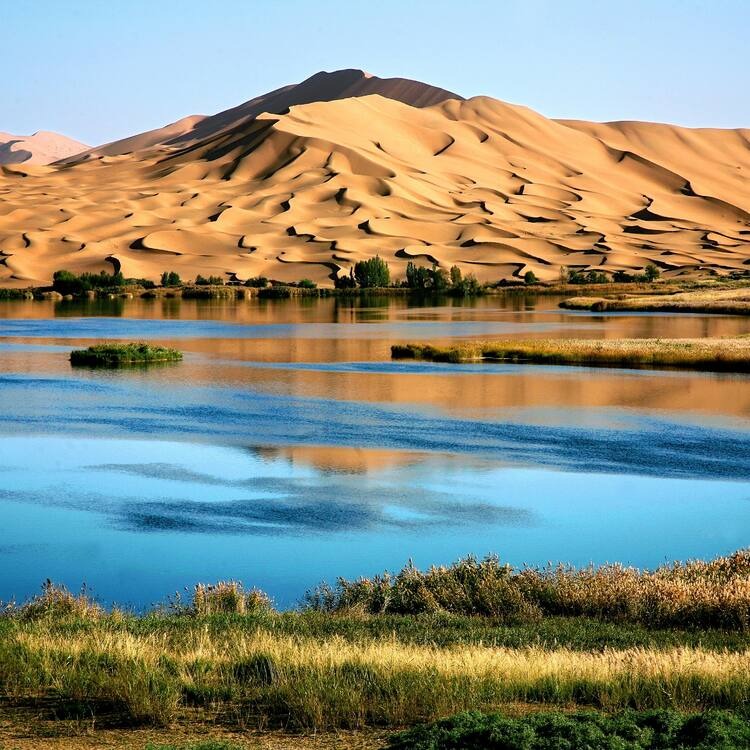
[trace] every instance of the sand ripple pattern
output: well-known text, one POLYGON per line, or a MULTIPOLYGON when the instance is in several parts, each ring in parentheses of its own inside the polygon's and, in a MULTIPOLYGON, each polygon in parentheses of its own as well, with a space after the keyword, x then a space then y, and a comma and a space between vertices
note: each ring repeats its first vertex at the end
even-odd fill
POLYGON ((668 276, 708 269, 724 272, 750 269, 750 130, 691 129, 630 121, 604 124, 550 120, 526 108, 483 97, 462 101, 454 99, 420 109, 376 94, 294 106, 285 114, 260 114, 192 143, 154 146, 128 154, 105 155, 56 166, 7 165, 0 168, 0 284, 21 286, 49 281, 55 269, 64 268, 78 272, 120 266, 126 276, 158 278, 163 270, 175 270, 187 279, 201 273, 242 280, 259 275, 290 281, 306 277, 327 285, 358 260, 380 254, 398 277, 408 261, 456 265, 486 281, 520 276, 531 269, 542 281, 556 279, 561 265, 582 269, 633 271, 653 262, 668 276))

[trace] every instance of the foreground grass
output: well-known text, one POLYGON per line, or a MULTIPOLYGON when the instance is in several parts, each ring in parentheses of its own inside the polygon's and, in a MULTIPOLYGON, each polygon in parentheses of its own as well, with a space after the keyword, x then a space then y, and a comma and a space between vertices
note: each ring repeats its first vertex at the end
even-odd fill
POLYGON ((750 722, 727 712, 709 712, 704 714, 688 716, 669 711, 627 712, 613 717, 592 713, 563 714, 559 713, 540 713, 518 718, 511 718, 496 714, 466 713, 407 731, 392 738, 388 745, 389 750, 536 750, 686 750, 733 750, 750 747, 750 722))
POLYGON ((750 372, 750 337, 714 339, 545 339, 522 341, 513 340, 501 341, 470 342, 444 347, 413 343, 391 346, 393 359, 419 359, 428 361, 457 363, 486 360, 526 363, 569 365, 595 365, 639 368, 662 367, 727 372, 750 372))
POLYGON ((624 294, 611 297, 573 297, 560 303, 560 307, 575 310, 588 310, 596 312, 613 311, 679 312, 731 314, 736 315, 750 315, 750 288, 740 288, 738 289, 704 290, 691 291, 669 294, 655 294, 640 295, 624 294))
POLYGON ((281 614, 272 610, 267 596, 233 582, 197 586, 191 600, 140 616, 102 609, 83 594, 76 596, 48 582, 41 595, 21 605, 7 605, 0 620, 0 697, 6 704, 45 706, 60 718, 105 724, 170 726, 191 717, 227 728, 311 731, 407 726, 471 709, 494 711, 512 706, 587 707, 606 711, 666 709, 689 711, 724 709, 745 712, 750 704, 750 552, 739 552, 732 556, 641 571, 616 565, 581 569, 555 567, 515 570, 493 558, 480 561, 469 558, 452 566, 420 571, 409 565, 399 573, 320 587, 308 596, 306 609, 281 614))
POLYGON ((124 344, 112 343, 95 345, 83 350, 75 350, 71 352, 70 359, 72 366, 90 366, 115 367, 132 365, 176 361, 182 360, 183 354, 177 350, 160 346, 156 346, 141 342, 124 344))
POLYGON ((242 727, 277 727, 318 730, 375 726, 402 726, 470 709, 494 710, 510 703, 532 703, 551 706, 586 705, 612 712, 626 708, 741 709, 750 701, 750 652, 713 651, 699 647, 607 649, 587 653, 566 648, 502 648, 479 645, 452 647, 406 644, 395 638, 354 642, 338 637, 322 639, 279 635, 267 631, 235 632, 231 639, 218 638, 206 628, 182 630, 176 638, 168 632, 137 634, 104 621, 87 629, 67 630, 41 623, 21 626, 6 634, 0 647, 0 692, 10 700, 55 699, 60 714, 105 717, 118 713, 127 723, 168 725, 191 707, 198 707, 225 723, 242 727))

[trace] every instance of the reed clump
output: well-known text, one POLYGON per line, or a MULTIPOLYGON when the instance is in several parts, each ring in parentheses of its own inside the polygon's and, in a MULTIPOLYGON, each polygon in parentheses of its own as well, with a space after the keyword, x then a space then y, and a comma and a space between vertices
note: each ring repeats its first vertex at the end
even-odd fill
POLYGON ((7 603, 3 608, 3 613, 6 617, 10 616, 26 621, 46 620, 58 622, 68 620, 80 621, 85 620, 97 620, 103 616, 105 610, 89 596, 85 586, 77 595, 71 592, 64 586, 54 583, 48 579, 43 583, 41 593, 18 605, 14 602, 7 603))
POLYGON ((307 595, 307 605, 313 609, 329 612, 359 611, 371 614, 411 614, 443 612, 494 617, 507 622, 532 622, 548 616, 583 616, 606 622, 635 623, 656 628, 718 628, 746 631, 750 628, 750 551, 745 550, 710 561, 677 562, 649 571, 615 564, 577 568, 563 565, 514 569, 493 556, 480 560, 469 557, 450 566, 432 567, 422 572, 410 564, 397 574, 388 573, 352 581, 340 578, 334 587, 323 584, 307 595))
POLYGON ((557 365, 584 365, 641 368, 664 367, 723 372, 750 372, 750 338, 746 337, 707 339, 545 339, 522 341, 517 340, 468 342, 444 347, 413 343, 391 346, 392 359, 414 359, 438 362, 457 363, 475 361, 495 361, 557 365))
POLYGON ((192 602, 188 611, 197 616, 205 616, 219 614, 233 614, 244 615, 250 613, 267 612, 272 610, 272 603, 270 597, 262 591, 255 588, 246 591, 242 583, 235 581, 221 581, 214 584, 197 584, 194 588, 192 602))

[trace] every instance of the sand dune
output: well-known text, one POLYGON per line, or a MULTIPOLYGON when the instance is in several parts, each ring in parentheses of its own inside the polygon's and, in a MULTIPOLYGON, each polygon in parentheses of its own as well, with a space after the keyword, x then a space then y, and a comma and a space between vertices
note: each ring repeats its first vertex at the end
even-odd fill
MULTIPOLYGON (((0 283, 19 285, 48 281, 58 267, 80 272, 119 264, 126 275, 156 278, 169 268, 190 279, 198 273, 242 279, 258 275, 289 281, 307 277, 327 285, 358 260, 378 254, 387 259, 395 276, 403 275, 407 261, 456 265, 486 281, 519 276, 531 269, 542 280, 556 279, 560 265, 605 271, 638 270, 653 261, 667 276, 713 269, 721 273, 750 268, 750 130, 705 130, 646 123, 592 123, 550 120, 529 109, 485 97, 446 100, 422 108, 366 91, 369 79, 357 71, 342 71, 338 79, 343 98, 293 105, 287 113, 255 113, 251 104, 190 123, 189 132, 130 155, 108 156, 52 167, 4 167, 0 176, 0 283), (352 77, 355 95, 342 84, 352 77)), ((420 105, 438 94, 420 88, 420 84, 374 80, 420 105)), ((339 74, 322 74, 305 82, 309 91, 339 74)), ((288 90, 273 93, 282 101, 288 90)))
POLYGON ((75 161, 82 157, 93 157, 103 155, 119 155, 159 145, 172 146, 182 146, 215 136, 252 119, 262 113, 282 114, 293 106, 315 102, 335 100, 372 94, 377 94, 417 107, 425 107, 450 99, 462 99, 457 94, 416 81, 400 78, 382 79, 355 68, 331 72, 320 72, 298 84, 289 85, 254 98, 240 105, 208 117, 200 115, 189 116, 167 126, 91 149, 65 161, 75 161))
POLYGON ((80 152, 89 146, 57 133, 46 131, 39 131, 29 136, 17 135, 0 132, 0 164, 48 164, 80 152))

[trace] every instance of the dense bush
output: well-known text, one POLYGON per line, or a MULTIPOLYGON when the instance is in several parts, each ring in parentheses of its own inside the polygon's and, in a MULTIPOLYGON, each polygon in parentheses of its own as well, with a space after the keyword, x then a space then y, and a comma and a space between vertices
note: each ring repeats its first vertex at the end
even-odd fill
POLYGON ((199 274, 195 280, 195 284, 199 286, 218 285, 224 285, 224 279, 219 276, 210 276, 206 278, 199 274))
POLYGON ((33 299, 33 292, 27 289, 16 289, 0 288, 0 300, 16 300, 33 299))
POLYGON ((366 260, 357 262, 354 267, 354 277, 359 286, 363 288, 377 288, 390 286, 390 271, 387 263, 378 256, 366 260))
POLYGON ((628 274, 627 272, 620 270, 615 272, 613 278, 614 281, 620 283, 650 283, 660 278, 661 273, 657 266, 653 264, 648 264, 644 269, 643 274, 628 274))
POLYGON ((434 264, 431 268, 417 265, 411 261, 407 263, 406 274, 406 287, 416 291, 427 291, 441 293, 448 293, 454 296, 472 296, 482 293, 482 286, 472 273, 464 277, 459 267, 454 265, 448 273, 434 264))
POLYGON ((182 281, 180 277, 176 272, 172 271, 165 271, 161 277, 161 286, 166 287, 178 287, 182 285, 182 281))
POLYGON ((323 584, 306 595, 307 607, 328 612, 343 611, 403 614, 446 612, 459 614, 491 616, 507 622, 532 622, 543 616, 585 616, 603 621, 636 623, 651 627, 718 628, 750 630, 750 551, 740 551, 729 557, 703 562, 674 563, 648 572, 615 564, 577 569, 565 566, 529 567, 517 570, 491 556, 480 561, 470 556, 448 567, 434 567, 422 572, 410 563, 396 575, 388 573, 352 581, 340 578, 334 588, 323 584))
POLYGON ((157 286, 152 280, 144 278, 128 278, 124 279, 124 286, 139 286, 145 289, 153 289, 157 286))
POLYGON ((252 288, 263 288, 267 287, 269 282, 268 278, 260 276, 248 278, 245 282, 245 286, 252 288))
POLYGON ((538 283, 538 278, 532 270, 530 270, 525 273, 524 277, 524 281, 526 285, 533 285, 538 283))
POLYGON ((304 289, 317 289, 317 284, 311 280, 306 278, 302 278, 297 284, 298 287, 304 289))
POLYGON ((122 287, 125 282, 124 275, 120 272, 110 274, 104 271, 100 273, 85 273, 78 275, 66 270, 58 270, 53 275, 53 289, 63 295, 79 295, 88 291, 101 290, 122 287))
POLYGON ((686 750, 733 750, 750 747, 750 722, 730 712, 712 711, 694 715, 688 715, 666 710, 627 712, 612 716, 593 713, 574 713, 544 712, 513 719, 500 714, 464 713, 405 731, 392 737, 388 745, 389 750, 686 750))

